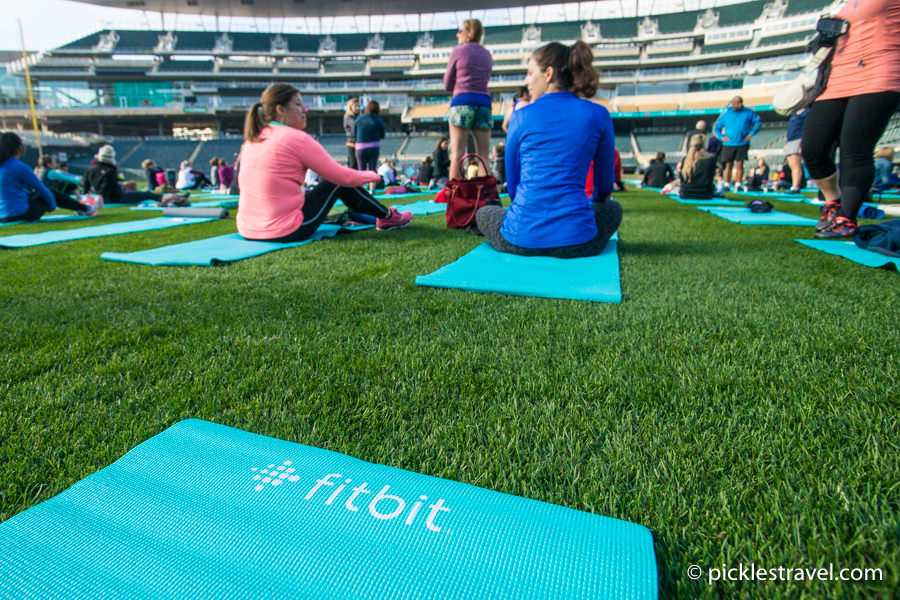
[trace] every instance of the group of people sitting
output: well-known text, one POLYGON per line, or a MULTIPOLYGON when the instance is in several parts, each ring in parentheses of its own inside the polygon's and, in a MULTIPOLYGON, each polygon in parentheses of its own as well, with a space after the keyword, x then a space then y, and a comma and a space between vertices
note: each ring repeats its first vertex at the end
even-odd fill
MULTIPOLYGON (((495 154, 495 169, 501 164, 512 203, 508 210, 500 206, 484 206, 475 214, 478 228, 497 250, 516 254, 569 257, 599 254, 622 221, 622 207, 610 197, 616 180, 613 124, 607 108, 586 100, 594 95, 600 83, 589 45, 577 41, 572 47, 553 42, 537 50, 529 60, 526 84, 531 100, 511 115, 504 152, 495 154), (589 171, 592 185, 590 196, 584 192, 589 171)), ((380 204, 366 187, 382 179, 375 169, 376 156, 366 139, 383 135, 374 119, 363 116, 344 120, 348 128, 348 160, 352 149, 357 168, 345 167, 336 162, 314 137, 305 132, 307 111, 299 91, 289 84, 277 83, 269 86, 245 117, 245 137, 238 176, 240 192, 237 229, 246 239, 282 242, 309 240, 339 198, 353 212, 375 218, 378 231, 407 227, 413 221, 413 214, 380 204), (302 184, 310 168, 320 176, 317 184, 305 190, 302 184)), ((442 139, 420 168, 419 182, 444 179, 450 167, 447 139, 442 139)), ((366 114, 377 116, 377 108, 367 108, 366 114)))
POLYGON ((183 204, 188 194, 169 194, 150 191, 138 191, 134 181, 124 181, 117 167, 115 149, 109 144, 99 148, 90 166, 81 178, 68 173, 67 168, 57 164, 55 157, 48 155, 39 157, 38 165, 33 171, 21 160, 26 150, 21 138, 13 132, 4 132, 0 137, 0 222, 37 221, 45 214, 60 208, 70 210, 79 215, 91 217, 95 216, 104 204, 130 204, 151 200, 163 204, 183 204))

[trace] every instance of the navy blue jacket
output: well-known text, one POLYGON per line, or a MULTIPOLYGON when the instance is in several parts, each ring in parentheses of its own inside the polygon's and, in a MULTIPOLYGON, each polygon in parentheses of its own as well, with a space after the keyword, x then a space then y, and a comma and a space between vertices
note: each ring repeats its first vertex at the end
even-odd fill
POLYGON ((385 137, 385 127, 383 122, 377 115, 370 113, 365 113, 357 118, 353 127, 355 142, 359 143, 374 142, 379 141, 385 137))

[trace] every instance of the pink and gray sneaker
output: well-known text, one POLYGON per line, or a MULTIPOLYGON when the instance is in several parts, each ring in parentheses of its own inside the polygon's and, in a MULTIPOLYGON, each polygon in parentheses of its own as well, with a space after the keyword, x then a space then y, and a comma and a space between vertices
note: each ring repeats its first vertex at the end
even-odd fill
POLYGON ((413 216, 411 212, 400 212, 394 207, 390 207, 388 217, 376 219, 376 230, 381 231, 402 228, 407 226, 411 223, 413 216))
POLYGON ((80 203, 88 207, 87 210, 81 213, 92 218, 98 213, 103 204, 103 197, 98 194, 86 194, 80 199, 80 203))

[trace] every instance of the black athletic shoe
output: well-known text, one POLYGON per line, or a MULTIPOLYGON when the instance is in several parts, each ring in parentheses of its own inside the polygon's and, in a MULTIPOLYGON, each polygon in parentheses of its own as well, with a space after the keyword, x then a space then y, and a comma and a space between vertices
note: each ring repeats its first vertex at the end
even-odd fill
POLYGON ((840 207, 840 202, 826 202, 825 204, 821 209, 820 217, 815 228, 816 232, 821 232, 828 228, 832 223, 835 218, 840 207))
POLYGON ((857 223, 841 216, 837 216, 828 227, 816 233, 815 237, 821 239, 851 239, 858 232, 859 228, 857 223))

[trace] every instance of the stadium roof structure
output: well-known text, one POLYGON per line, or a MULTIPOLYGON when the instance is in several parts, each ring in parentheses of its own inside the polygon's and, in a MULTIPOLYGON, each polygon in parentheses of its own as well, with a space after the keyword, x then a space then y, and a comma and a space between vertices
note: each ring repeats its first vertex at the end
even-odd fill
POLYGON ((240 17, 285 18, 356 16, 379 14, 404 14, 435 13, 449 11, 470 11, 551 4, 546 0, 455 0, 451 3, 441 0, 227 0, 74 0, 81 2, 113 8, 133 9, 176 14, 190 14, 240 17))

